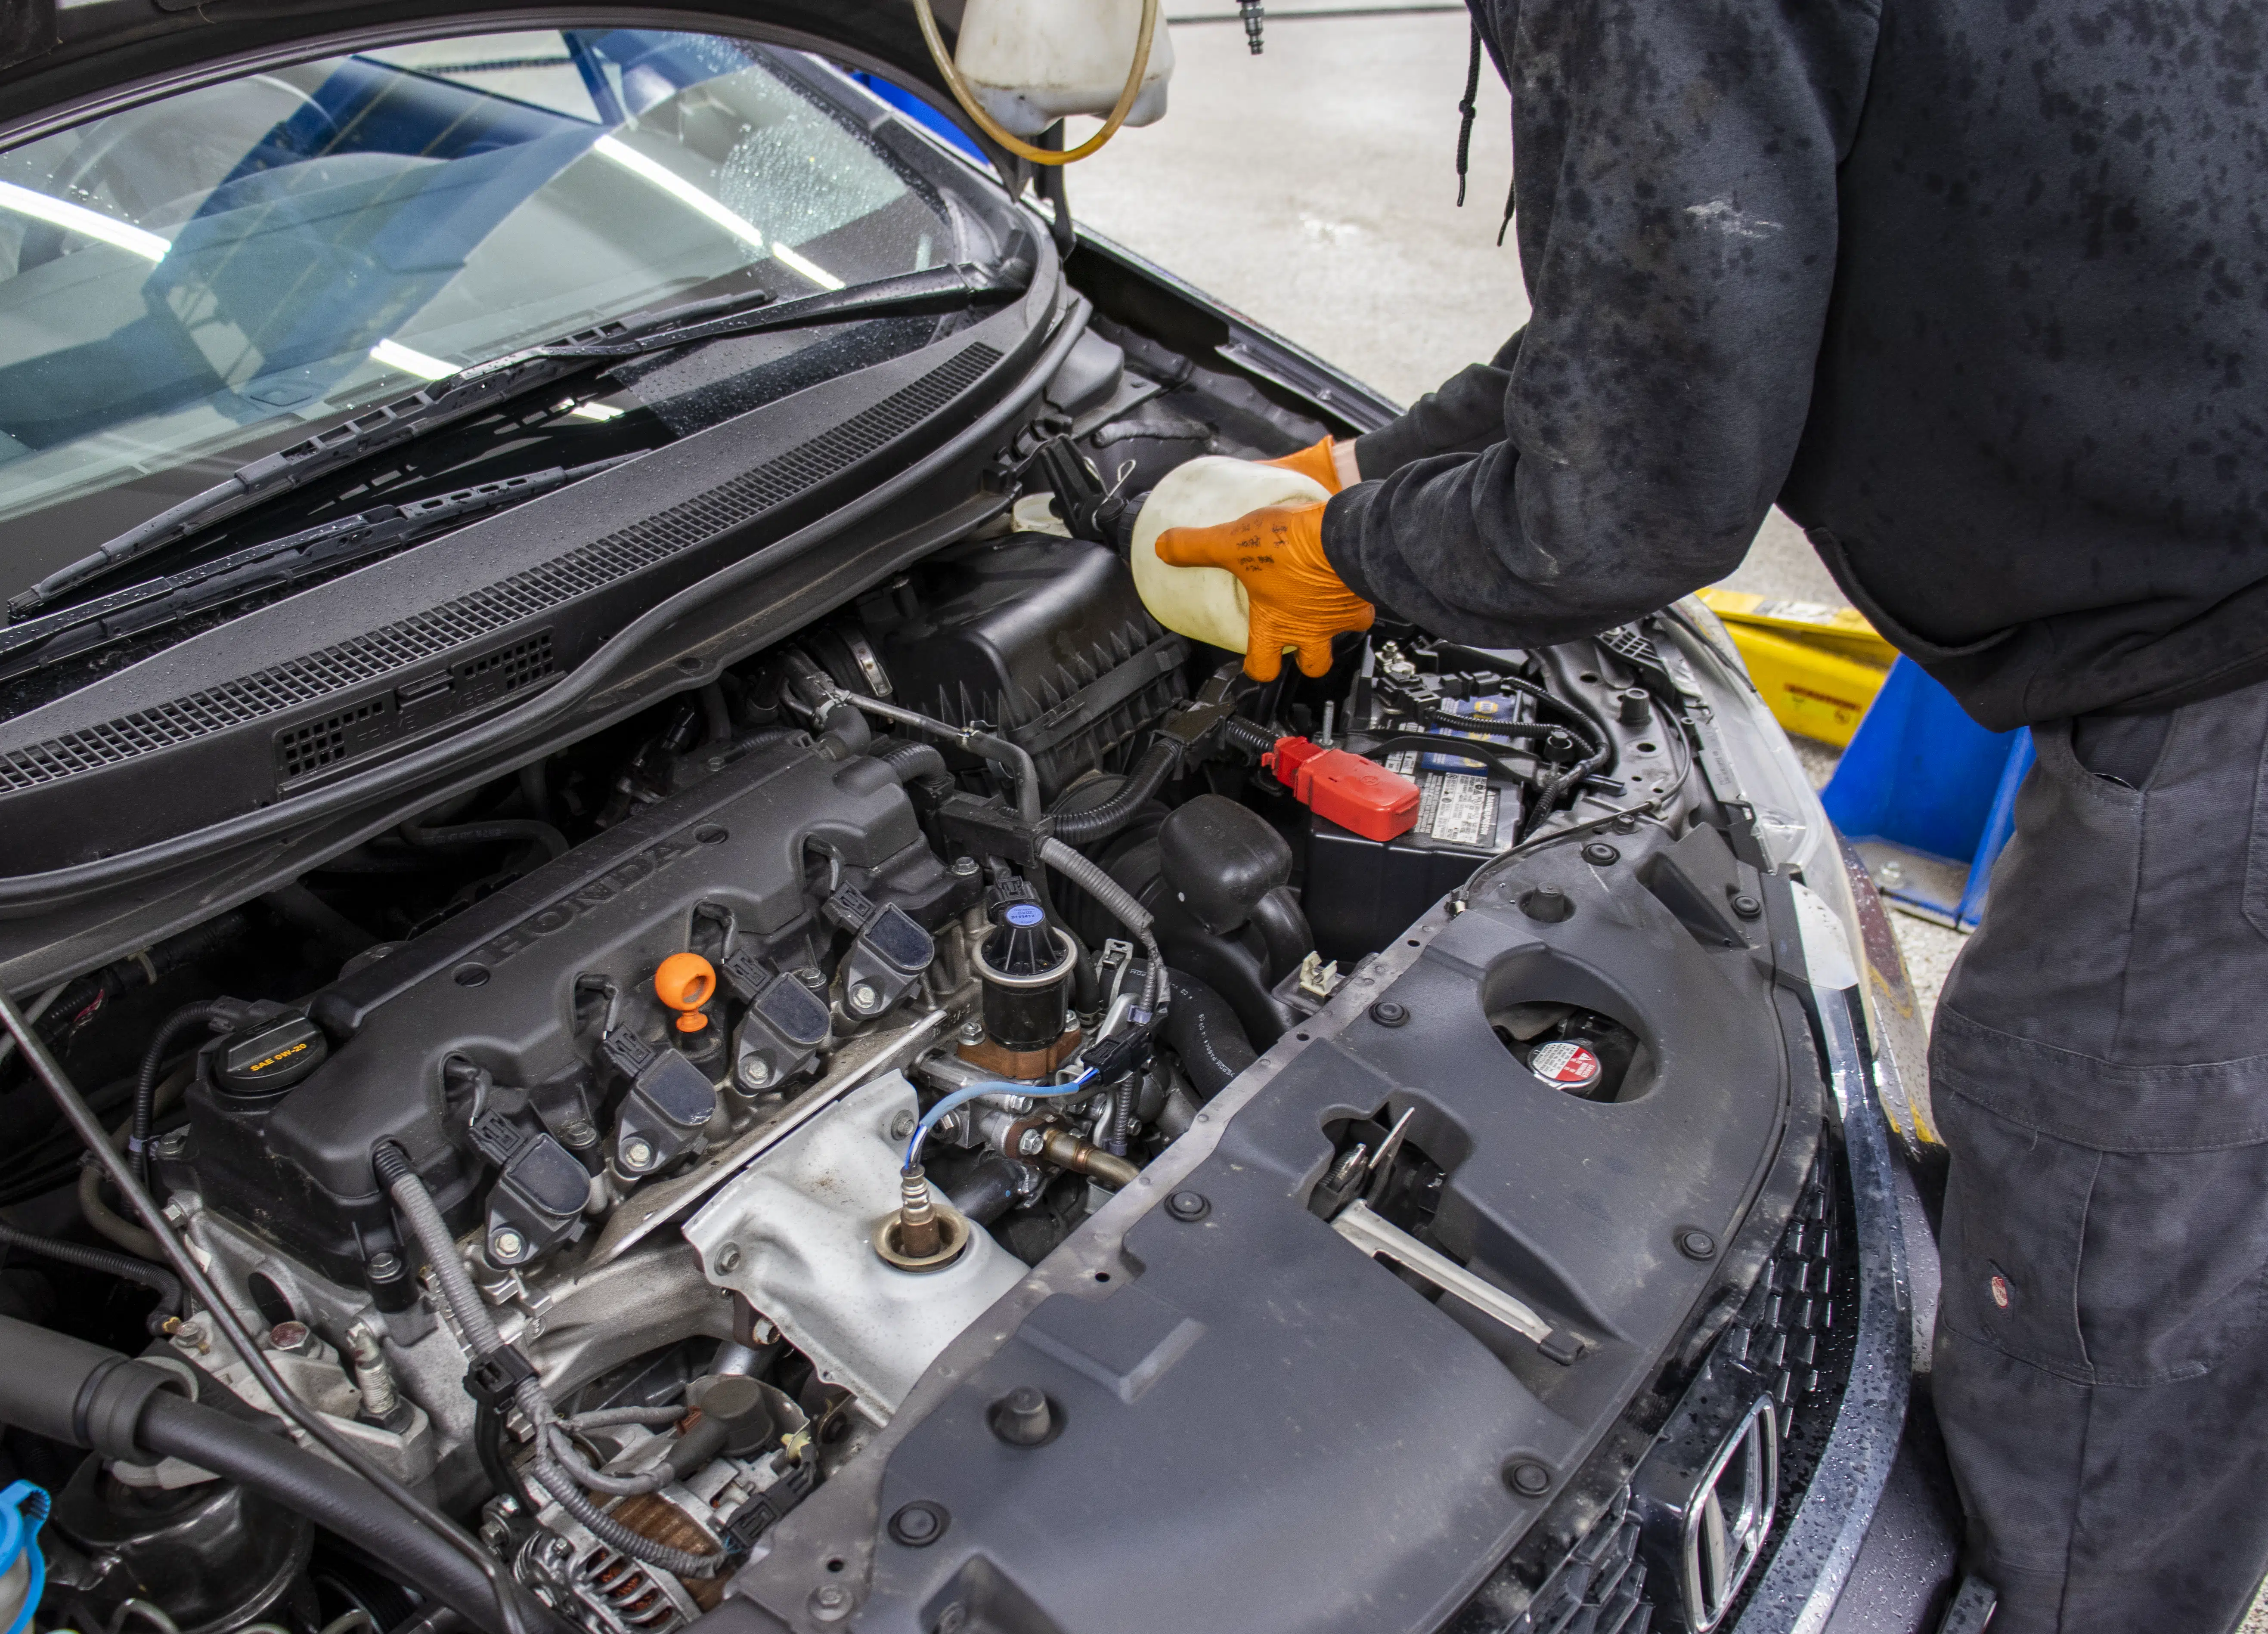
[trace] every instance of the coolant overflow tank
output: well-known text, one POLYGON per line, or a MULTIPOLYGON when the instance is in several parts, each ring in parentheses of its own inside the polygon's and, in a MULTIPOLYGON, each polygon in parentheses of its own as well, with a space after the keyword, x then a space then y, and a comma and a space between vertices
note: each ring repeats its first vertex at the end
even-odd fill
MULTIPOLYGON (((1142 0, 966 0, 954 54, 954 63, 985 111, 1008 130, 1034 137, 1066 115, 1105 116, 1111 112, 1124 87, 1138 40, 1142 0)), ((1147 126, 1164 115, 1174 60, 1166 20, 1159 18, 1141 87, 1124 123, 1147 126)))

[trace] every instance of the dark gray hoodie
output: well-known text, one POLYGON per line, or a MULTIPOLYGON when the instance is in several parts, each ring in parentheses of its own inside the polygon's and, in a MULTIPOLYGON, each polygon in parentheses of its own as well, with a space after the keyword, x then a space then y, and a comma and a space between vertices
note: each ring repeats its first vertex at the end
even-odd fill
POLYGON ((1332 563, 1359 593, 1450 637, 1496 645, 1554 640, 1620 622, 1730 572, 1775 500, 1804 526, 1851 599, 1991 727, 2208 696, 2268 675, 2268 129, 2263 109, 2268 12, 2242 0, 1471 0, 1484 39, 1513 91, 1518 241, 1534 316, 1491 364, 1472 367, 1357 447, 1366 482, 1331 502, 1323 537, 1332 563))

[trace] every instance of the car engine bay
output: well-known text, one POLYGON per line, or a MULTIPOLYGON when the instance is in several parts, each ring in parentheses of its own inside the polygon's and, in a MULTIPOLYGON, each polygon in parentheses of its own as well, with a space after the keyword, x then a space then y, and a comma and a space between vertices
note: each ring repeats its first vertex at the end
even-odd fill
MULTIPOLYGON (((1292 1520, 1251 1503, 1214 1545, 1233 1554, 1291 1527, 1309 1567, 1352 1548, 1369 1520, 1320 1520, 1349 1478, 1466 1493, 1403 1513, 1410 1554, 1381 1564, 1381 1628, 1445 1618, 1473 1591, 1420 1585, 1425 1536, 1502 1556, 1550 1505, 1563 1533, 1621 1516, 1633 1453, 1588 1485, 1561 1480, 1647 1391, 1670 1413, 1718 1336, 1743 1324, 1802 1353, 1761 1384, 1783 1442, 1833 1363, 1832 1317, 1766 1316, 1749 1292, 1790 1220, 1831 1215, 1815 1064, 1775 974, 1800 893, 1704 775, 1712 731, 1691 666, 1709 638, 1678 614, 1537 651, 1469 650, 1389 623, 1342 644, 1331 674, 1261 684, 1149 617, 1124 561, 1136 495, 1197 453, 1270 453, 1302 428, 1240 381, 1195 422, 1188 361, 1098 320, 1090 364, 1022 445, 1023 494, 992 522, 694 692, 358 844, 295 884, 48 994, 39 1024, 291 1389, 400 1481, 467 1525, 534 1600, 589 1634, 668 1634, 717 1607, 734 1571, 781 1569, 792 1535, 812 1618, 919 1629, 1088 1627, 1065 1610, 1108 1592, 1130 1513, 1182 1502, 1221 1521, 1238 1471, 1258 1483, 1284 1449, 1233 1451, 1276 1392, 1299 1395, 1319 1442, 1274 1480, 1315 1486, 1292 1520), (987 1468, 1089 1431, 1106 1437, 1009 1505, 987 1468), (1386 1383, 1440 1421, 1391 1457, 1370 1450, 1386 1383), (946 1591, 916 1570, 939 1536, 998 1523, 946 1591), (1097 1258, 1071 1242, 1120 1199, 1148 1211, 1097 1258), (1243 1211, 1270 1222, 1185 1266, 1174 1254, 1243 1211), (1035 1279, 1072 1255, 1079 1300, 1035 1279), (1302 1320, 1320 1325, 1311 1351, 1271 1349, 1302 1320)), ((354 1611, 390 1630, 425 1601, 299 1518, 193 1465, 92 1458, 59 1476, 50 1571, 97 1618, 158 1598, 182 1634, 216 1634, 258 1616, 312 1630, 354 1611)), ((211 1317, 122 1285, 29 1250, 12 1260, 0 1306, 157 1358, 202 1400, 268 1417, 274 1404, 211 1317)), ((35 1131, 0 1170, 0 1196, 60 1234, 74 1208, 123 1255, 156 1256, 99 1174, 35 1131)), ((1336 1627, 1354 1609, 1215 1596, 1216 1627, 1336 1627)), ((0 1066, 0 1106, 38 1131, 41 1093, 19 1058, 0 1066)))

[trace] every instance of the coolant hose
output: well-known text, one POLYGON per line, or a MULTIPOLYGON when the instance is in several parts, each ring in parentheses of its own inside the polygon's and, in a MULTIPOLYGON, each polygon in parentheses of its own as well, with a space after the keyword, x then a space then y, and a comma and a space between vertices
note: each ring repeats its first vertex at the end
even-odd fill
MULTIPOLYGON (((175 1457, 260 1492, 356 1544, 406 1579, 483 1627, 494 1625, 496 1598, 489 1583, 460 1554, 342 1469, 252 1424, 165 1392, 150 1397, 136 1429, 136 1439, 153 1454, 175 1457)), ((507 1577, 504 1580, 520 1602, 522 1620, 530 1630, 557 1627, 555 1617, 507 1577)))
POLYGON ((1055 835, 1071 846, 1087 845, 1116 833, 1161 789, 1179 759, 1177 747, 1161 739, 1154 741, 1137 762, 1116 792, 1093 806, 1068 811, 1058 809, 1053 815, 1055 835))
POLYGON ((179 1279, 165 1267, 125 1255, 35 1235, 0 1222, 0 1244, 62 1263, 113 1277, 148 1288, 158 1293, 158 1302, 149 1321, 152 1332, 164 1321, 180 1314, 182 1292, 179 1279))
POLYGON ((128 1150, 138 1177, 146 1188, 149 1179, 147 1146, 152 1134, 157 1092, 164 1062, 182 1035, 218 1019, 232 1019, 241 1014, 240 1007, 207 1001, 188 1005, 172 1012, 160 1025, 143 1054, 136 1078, 128 1150))
POLYGON ((1189 1074, 1200 1102, 1209 1101, 1259 1057, 1254 1046, 1229 1005, 1211 987, 1178 970, 1169 972, 1173 1001, 1165 1023, 1165 1036, 1189 1074))
POLYGON ((902 785, 925 777, 950 775, 941 751, 932 745, 902 740, 892 740, 869 747, 868 755, 886 765, 902 785))
POLYGON ((549 858, 555 859, 571 849, 563 832, 549 823, 530 819, 497 819, 459 824, 423 827, 411 821, 399 825, 395 831, 399 837, 414 848, 427 849, 534 841, 542 844, 549 858))
MULTIPOLYGON (((357 1477, 270 1431, 270 1421, 240 1418, 179 1396, 177 1378, 111 1351, 13 1319, 0 1316, 0 1420, 68 1445, 92 1447, 103 1456, 151 1462, 170 1455, 235 1482, 309 1517, 367 1553, 388 1570, 484 1629, 496 1630, 497 1605, 489 1580, 439 1533, 423 1527, 357 1477)), ((541 1631, 560 1627, 551 1613, 513 1585, 525 1628, 541 1631)))

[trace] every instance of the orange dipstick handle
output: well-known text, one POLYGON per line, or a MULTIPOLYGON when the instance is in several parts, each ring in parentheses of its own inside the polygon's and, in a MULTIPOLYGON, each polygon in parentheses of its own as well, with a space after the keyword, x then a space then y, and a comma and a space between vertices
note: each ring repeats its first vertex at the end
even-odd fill
POLYGON ((714 968, 703 956, 689 952, 681 952, 666 957, 659 966, 654 979, 655 994, 666 1006, 681 1012, 674 1019, 677 1029, 687 1034, 701 1031, 708 1025, 699 1008, 712 997, 718 986, 714 968))

